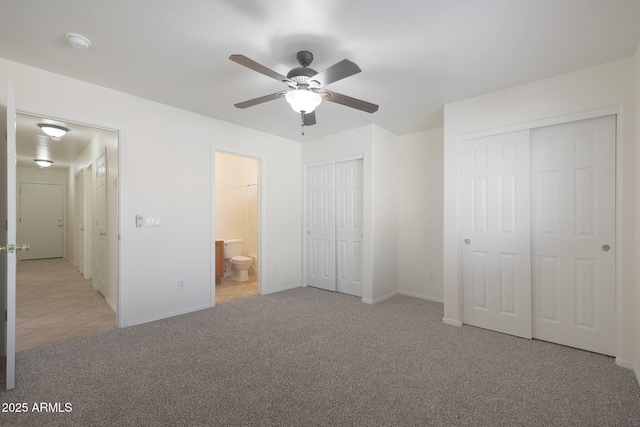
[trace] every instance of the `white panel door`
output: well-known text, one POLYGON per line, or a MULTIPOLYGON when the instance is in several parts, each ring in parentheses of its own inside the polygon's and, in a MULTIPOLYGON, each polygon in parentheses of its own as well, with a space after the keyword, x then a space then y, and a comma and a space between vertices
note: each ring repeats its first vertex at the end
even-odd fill
POLYGON ((107 192, 107 176, 106 153, 103 152, 96 161, 96 227, 95 231, 97 235, 95 240, 96 244, 95 274, 93 278, 93 283, 96 290, 104 292, 106 285, 106 270, 107 262, 106 258, 107 252, 107 192))
POLYGON ((337 291, 361 297, 362 293, 362 223, 362 193, 363 183, 362 159, 336 163, 336 180, 335 184, 336 192, 336 238, 337 264, 336 269, 337 291))
POLYGON ((16 196, 16 137, 15 86, 13 82, 7 82, 7 105, 1 105, 6 111, 0 130, 6 139, 0 136, 3 146, 0 150, 0 164, 2 168, 0 175, 0 187, 4 193, 0 199, 0 222, 6 223, 6 227, 0 227, 0 246, 4 247, 0 261, 0 280, 2 288, 0 299, 3 303, 2 308, 7 313, 3 316, 2 339, 2 356, 5 356, 4 371, 7 390, 13 389, 15 384, 16 290, 16 254, 15 250, 16 236, 16 213, 17 209, 16 196))
POLYGON ((58 184, 46 184, 21 182, 20 187, 20 216, 18 232, 19 241, 29 242, 31 249, 27 252, 22 252, 19 257, 22 260, 32 259, 59 258, 63 256, 63 238, 64 226, 63 222, 64 208, 64 197, 63 186, 58 184))
POLYGON ((533 337, 540 339, 609 355, 615 355, 616 340, 615 313, 615 115, 536 129, 532 131, 532 209, 533 329, 533 337))
POLYGON ((461 145, 461 211, 463 302, 464 323, 531 339, 530 200, 530 161, 529 130, 464 141, 461 145))
POLYGON ((77 249, 76 251, 79 271, 84 277, 85 269, 85 208, 84 169, 78 172, 75 177, 76 214, 77 222, 77 249))
POLYGON ((307 168, 307 192, 306 213, 307 235, 307 285, 333 291, 337 290, 336 283, 335 249, 336 243, 335 218, 335 193, 334 184, 335 171, 334 164, 330 164, 307 168))

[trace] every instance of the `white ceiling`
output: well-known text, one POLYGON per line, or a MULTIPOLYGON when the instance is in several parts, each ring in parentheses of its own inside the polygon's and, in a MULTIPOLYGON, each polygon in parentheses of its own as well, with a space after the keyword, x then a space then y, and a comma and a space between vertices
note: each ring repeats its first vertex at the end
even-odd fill
POLYGON ((640 39, 640 0, 203 0, 0 0, 0 57, 16 61, 301 142, 372 123, 399 135, 443 125, 443 104, 633 55, 640 39), (229 54, 243 54, 283 75, 297 65, 295 57, 298 50, 311 50, 316 58, 312 67, 319 71, 347 57, 358 64, 363 72, 329 85, 331 90, 381 105, 378 112, 370 114, 325 101, 316 111, 318 125, 306 128, 306 136, 300 136, 300 118, 282 98, 244 110, 236 109, 233 104, 287 88, 283 84, 228 60, 229 54), (89 50, 78 51, 67 44, 64 34, 70 31, 86 35, 93 43, 89 50))

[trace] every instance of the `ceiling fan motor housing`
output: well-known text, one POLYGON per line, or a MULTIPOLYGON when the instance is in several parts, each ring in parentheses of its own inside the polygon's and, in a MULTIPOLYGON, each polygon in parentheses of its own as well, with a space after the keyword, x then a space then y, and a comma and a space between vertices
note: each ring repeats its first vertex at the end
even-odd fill
POLYGON ((317 74, 317 71, 307 67, 312 63, 313 59, 313 54, 308 51, 301 51, 297 53, 297 59, 301 67, 294 68, 287 74, 287 78, 299 84, 305 84, 309 79, 317 74))

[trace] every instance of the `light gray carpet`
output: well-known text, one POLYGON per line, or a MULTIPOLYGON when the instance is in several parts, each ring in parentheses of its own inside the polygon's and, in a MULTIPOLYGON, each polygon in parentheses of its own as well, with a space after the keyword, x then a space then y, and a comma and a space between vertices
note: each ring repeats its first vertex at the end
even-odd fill
POLYGON ((3 402, 56 402, 73 404, 71 413, 44 413, 0 414, 0 426, 80 425, 129 426, 209 425, 304 426, 322 425, 389 426, 467 425, 480 426, 607 426, 640 425, 640 388, 632 372, 615 365, 613 358, 543 342, 526 340, 467 326, 460 328, 442 323, 442 304, 407 297, 397 296, 373 306, 361 303, 360 299, 306 287, 267 296, 258 296, 219 305, 213 309, 54 344, 17 353, 17 388, 1 394, 3 402))

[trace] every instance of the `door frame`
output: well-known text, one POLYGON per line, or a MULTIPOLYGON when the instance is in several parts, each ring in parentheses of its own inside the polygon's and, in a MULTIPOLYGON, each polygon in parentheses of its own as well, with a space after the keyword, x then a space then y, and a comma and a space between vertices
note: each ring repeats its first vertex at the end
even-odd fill
MULTIPOLYGON (((123 173, 125 169, 125 152, 120 148, 125 146, 126 133, 124 127, 120 125, 112 123, 80 117, 61 115, 55 112, 30 109, 24 109, 16 107, 16 114, 22 114, 49 118, 53 120, 102 129, 115 132, 117 136, 116 150, 117 156, 117 167, 116 180, 115 184, 117 188, 117 211, 116 260, 117 272, 116 277, 117 299, 116 324, 118 328, 128 326, 126 307, 126 299, 125 290, 122 284, 124 280, 124 275, 126 260, 126 245, 122 244, 125 239, 125 208, 126 180, 123 173)), ((90 161, 91 165, 95 160, 94 158, 90 161)))
MULTIPOLYGON (((568 123, 576 121, 614 115, 616 119, 615 176, 615 219, 616 223, 615 240, 615 279, 616 311, 615 315, 616 329, 616 355, 621 354, 621 327, 622 302, 619 296, 621 292, 621 261, 623 257, 621 227, 618 226, 622 221, 622 195, 621 191, 622 173, 622 121, 623 117, 621 107, 617 106, 600 109, 527 122, 458 136, 456 150, 457 150, 456 201, 457 259, 449 261, 455 263, 458 274, 458 304, 460 316, 460 322, 450 319, 443 319, 444 322, 461 327, 464 323, 462 275, 462 223, 461 218, 458 214, 461 206, 461 178, 462 174, 460 160, 461 146, 465 141, 477 138, 524 130, 532 130, 537 128, 568 123)), ((618 363, 618 355, 615 362, 618 363)))

